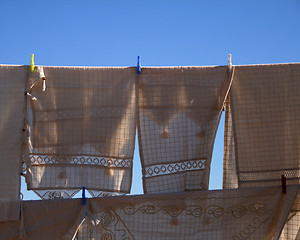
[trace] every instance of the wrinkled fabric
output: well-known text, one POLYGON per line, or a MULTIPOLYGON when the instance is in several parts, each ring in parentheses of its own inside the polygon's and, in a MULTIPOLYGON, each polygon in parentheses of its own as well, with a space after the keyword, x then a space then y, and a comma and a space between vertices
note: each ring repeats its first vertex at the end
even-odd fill
POLYGON ((212 151, 216 132, 226 93, 227 93, 230 81, 230 75, 227 67, 155 67, 151 68, 144 68, 140 77, 139 100, 139 116, 138 129, 139 137, 140 157, 142 164, 144 191, 146 193, 169 192, 176 192, 194 190, 203 190, 208 189, 208 184, 212 151))
POLYGON ((90 208, 91 216, 86 217, 78 229, 76 239, 80 240, 87 239, 160 239, 164 240, 185 239, 219 239, 231 239, 235 240, 246 239, 277 239, 283 226, 297 192, 297 188, 293 187, 288 189, 287 195, 282 194, 280 188, 246 189, 235 190, 203 191, 184 193, 177 193, 122 197, 105 199, 92 199, 90 202, 90 208))
POLYGON ((86 205, 82 205, 82 199, 61 199, 37 201, 22 201, 23 216, 19 221, 0 222, 0 239, 18 239, 22 237, 27 240, 44 239, 69 239, 83 240, 98 239, 134 239, 138 240, 151 239, 172 240, 181 239, 208 239, 212 240, 227 239, 235 240, 246 239, 266 239, 278 239, 281 230, 294 202, 298 190, 297 186, 287 186, 287 194, 283 194, 280 187, 253 188, 247 189, 206 191, 160 194, 154 194, 134 196, 110 197, 86 199, 86 205))
POLYGON ((24 133, 23 129, 24 125, 24 121, 23 117, 25 98, 25 88, 27 72, 27 66, 0 65, 0 144, 0 210, 0 221, 9 221, 19 219, 20 191, 20 175, 22 171, 22 161, 24 133))
POLYGON ((43 199, 59 198, 67 198, 71 197, 84 187, 95 195, 99 196, 104 193, 128 193, 131 187, 132 167, 136 120, 136 92, 135 88, 136 74, 135 68, 108 68, 78 67, 43 67, 47 88, 44 92, 43 81, 37 81, 31 89, 31 94, 38 100, 30 102, 30 108, 27 112, 28 125, 30 134, 28 142, 29 152, 27 163, 27 182, 29 190, 34 190, 43 199))

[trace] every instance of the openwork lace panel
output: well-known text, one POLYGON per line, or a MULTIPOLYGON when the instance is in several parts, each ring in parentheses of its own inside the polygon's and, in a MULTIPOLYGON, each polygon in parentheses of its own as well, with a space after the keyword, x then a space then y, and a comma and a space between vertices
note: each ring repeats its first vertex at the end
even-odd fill
MULTIPOLYGON (((226 112, 224 158, 224 187, 226 188, 281 185, 281 176, 285 175, 287 179, 287 184, 300 184, 300 93, 300 64, 295 64, 256 65, 250 66, 239 66, 235 67, 235 73, 232 85, 229 104, 227 106, 226 112)), ((300 238, 300 227, 299 208, 295 202, 283 232, 281 239, 296 239, 300 238)), ((299 202, 300 196, 297 201, 299 202)))
POLYGON ((139 100, 139 119, 138 126, 140 153, 142 165, 144 189, 145 193, 164 192, 175 192, 188 190, 207 189, 210 169, 211 158, 215 135, 224 99, 229 86, 230 78, 227 67, 154 67, 152 68, 144 68, 140 77, 139 100))
POLYGON ((30 108, 27 113, 30 131, 29 140, 30 153, 27 162, 27 177, 28 189, 34 190, 39 196, 45 199, 50 198, 66 198, 71 197, 83 187, 89 190, 93 196, 99 196, 117 193, 128 193, 131 187, 132 165, 136 120, 136 92, 135 88, 136 74, 136 68, 51 67, 43 67, 44 73, 47 78, 46 83, 46 91, 42 91, 42 81, 37 81, 30 93, 38 100, 30 102, 30 108))
POLYGON ((20 179, 22 160, 22 153, 24 134, 23 130, 24 126, 23 115, 25 99, 24 92, 25 94, 25 87, 27 72, 27 66, 0 65, 0 144, 0 221, 4 221, 14 220, 19 219, 20 179))
POLYGON ((222 190, 148 195, 87 199, 87 205, 81 206, 81 199, 33 201, 24 201, 23 206, 23 221, 13 221, 0 224, 0 239, 19 239, 20 233, 29 240, 42 239, 74 239, 79 240, 102 239, 110 239, 114 240, 125 239, 145 240, 149 239, 168 240, 184 239, 193 240, 205 239, 216 240, 267 239, 265 240, 277 239, 287 217, 297 193, 297 187, 288 186, 286 194, 281 194, 281 187, 254 189, 222 190))

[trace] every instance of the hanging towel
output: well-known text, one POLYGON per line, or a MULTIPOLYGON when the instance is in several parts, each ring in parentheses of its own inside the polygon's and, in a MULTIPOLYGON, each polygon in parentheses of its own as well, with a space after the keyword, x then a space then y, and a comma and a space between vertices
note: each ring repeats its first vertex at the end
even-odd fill
MULTIPOLYGON (((235 69, 235 76, 233 80, 230 97, 230 110, 228 113, 232 119, 231 126, 227 123, 225 131, 234 138, 233 141, 227 141, 225 148, 227 151, 233 149, 235 152, 227 152, 229 162, 224 162, 230 164, 231 160, 235 159, 236 173, 239 187, 264 186, 281 185, 281 174, 287 176, 287 184, 300 184, 300 93, 300 64, 292 64, 257 65, 249 66, 237 66, 235 69), (229 145, 234 144, 234 149, 229 145)), ((223 180, 227 181, 226 176, 223 180)))
POLYGON ((27 179, 28 189, 33 190, 41 197, 45 199, 54 198, 66 198, 71 197, 83 187, 90 191, 93 196, 97 196, 110 194, 129 193, 131 185, 132 165, 135 135, 136 115, 136 92, 135 88, 136 74, 135 68, 57 67, 43 67, 44 74, 47 78, 47 90, 42 92, 42 81, 37 81, 30 91, 37 100, 30 102, 30 111, 27 112, 30 131, 29 140, 29 154, 27 164, 27 179))
POLYGON ((138 130, 139 136, 140 156, 142 164, 144 189, 145 193, 166 192, 176 192, 194 190, 203 190, 208 189, 208 185, 211 159, 215 136, 223 105, 230 81, 230 75, 227 67, 163 67, 143 68, 140 81, 139 98, 139 115, 138 130))
MULTIPOLYGON (((288 185, 295 184, 300 184, 300 67, 300 63, 293 64, 278 64, 243 66, 236 66, 229 100, 226 109, 224 160, 224 171, 223 184, 224 188, 271 186, 281 185, 281 176, 285 175, 288 185)), ((292 209, 280 239, 295 239, 300 238, 300 195, 299 195, 292 209)))
POLYGON ((24 134, 23 128, 24 126, 23 113, 24 109, 25 95, 24 97, 27 71, 27 66, 0 65, 0 144, 0 221, 7 221, 19 219, 20 207, 20 175, 22 171, 22 153, 24 134))

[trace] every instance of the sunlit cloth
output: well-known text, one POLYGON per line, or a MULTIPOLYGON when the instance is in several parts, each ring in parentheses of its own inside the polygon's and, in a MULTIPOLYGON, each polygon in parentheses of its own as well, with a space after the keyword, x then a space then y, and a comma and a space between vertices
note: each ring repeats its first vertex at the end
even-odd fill
POLYGON ((229 239, 235 240, 246 239, 277 239, 279 235, 297 192, 296 187, 288 188, 287 195, 281 193, 281 187, 275 188, 253 189, 208 191, 181 193, 159 194, 145 196, 137 196, 102 199, 92 199, 90 202, 90 209, 91 215, 87 217, 79 228, 76 237, 77 240, 93 239, 159 239, 164 240, 187 239, 191 240, 206 239, 212 240, 229 239))
MULTIPOLYGON (((230 99, 226 108, 225 135, 224 158, 224 171, 223 184, 224 188, 232 188, 241 187, 281 185, 281 176, 284 175, 287 179, 287 184, 300 184, 300 81, 300 63, 294 64, 286 64, 239 66, 235 66, 235 75, 232 84, 230 99)), ((300 209, 299 205, 300 197, 298 197, 288 218, 280 239, 300 239, 300 209)))
MULTIPOLYGON (((236 160, 236 173, 239 187, 254 186, 262 186, 281 185, 281 175, 287 176, 287 184, 300 184, 300 85, 300 64, 296 64, 283 64, 265 65, 239 66, 235 67, 235 74, 232 85, 230 97, 230 112, 227 112, 232 115, 232 126, 228 123, 225 130, 235 139, 226 142, 225 150, 235 149, 234 152, 227 152, 228 158, 224 163, 229 164, 231 160, 236 160), (234 148, 230 146, 234 142, 234 148)), ((228 181, 231 176, 225 176, 224 181, 228 181)))
POLYGON ((4 221, 15 220, 19 218, 20 179, 22 160, 22 145, 24 137, 24 130, 23 132, 24 122, 23 117, 25 97, 25 87, 27 71, 27 66, 0 65, 0 144, 0 221, 4 221))
POLYGON ((30 102, 30 108, 27 112, 28 125, 30 129, 29 140, 29 158, 27 162, 27 179, 28 189, 33 190, 41 197, 45 199, 54 198, 66 198, 71 197, 83 187, 89 190, 95 196, 112 193, 128 193, 131 187, 132 167, 136 120, 136 94, 135 85, 137 73, 135 68, 61 67, 42 67, 46 78, 47 91, 43 91, 43 81, 36 82, 30 93, 38 100, 30 102))
POLYGON ((151 68, 143 68, 140 80, 139 103, 139 120, 138 125, 140 156, 142 164, 144 193, 167 192, 177 192, 191 190, 207 189, 210 170, 211 157, 217 128, 225 96, 228 90, 230 79, 230 75, 227 67, 155 67, 151 68))
POLYGON ((297 186, 287 186, 287 194, 283 194, 280 187, 253 188, 247 189, 207 191, 131 196, 86 199, 86 205, 82 205, 82 199, 63 199, 36 201, 23 201, 23 221, 0 222, 0 239, 18 239, 22 236, 29 240, 44 239, 74 239, 79 240, 102 239, 129 239, 141 240, 150 239, 167 240, 186 239, 190 240, 207 239, 211 240, 228 239, 234 240, 245 239, 263 239, 267 240, 278 239, 281 230, 290 211, 298 190, 297 186))

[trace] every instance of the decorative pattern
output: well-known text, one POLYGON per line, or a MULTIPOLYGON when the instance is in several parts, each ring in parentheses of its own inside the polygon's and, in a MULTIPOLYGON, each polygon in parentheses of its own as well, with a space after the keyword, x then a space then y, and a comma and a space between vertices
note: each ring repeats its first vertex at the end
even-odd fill
POLYGON ((147 177, 153 177, 159 175, 171 174, 176 173, 188 171, 197 170, 204 170, 205 168, 205 164, 206 160, 204 159, 200 159, 198 160, 190 160, 182 162, 175 163, 161 164, 154 165, 145 167, 144 172, 144 176, 147 177))
POLYGON ((102 215, 101 222, 101 227, 105 230, 100 239, 103 240, 114 240, 118 239, 123 240, 134 240, 133 236, 120 217, 115 211, 114 209, 107 209, 107 211, 102 215))
POLYGON ((71 198, 82 189, 66 190, 58 189, 56 190, 34 190, 35 193, 42 199, 64 199, 71 198))
POLYGON ((254 217, 251 221, 247 226, 246 229, 241 230, 237 235, 233 235, 232 238, 232 240, 244 240, 249 239, 250 236, 266 221, 270 219, 273 213, 273 210, 268 211, 270 212, 264 212, 264 214, 260 214, 259 216, 254 217))
POLYGON ((68 155, 63 156, 33 154, 30 154, 30 157, 31 165, 53 164, 64 164, 85 165, 94 165, 108 167, 112 167, 131 168, 132 166, 132 160, 130 159, 108 158, 104 157, 90 156, 66 156, 68 155))
POLYGON ((92 195, 91 196, 95 198, 102 197, 107 197, 120 196, 125 195, 124 193, 112 192, 101 191, 93 190, 89 190, 88 188, 88 192, 92 195))
POLYGON ((153 215, 161 212, 170 216, 171 217, 176 217, 182 214, 198 218, 206 215, 213 217, 221 217, 226 214, 228 214, 235 218, 240 218, 244 216, 249 211, 254 213, 258 216, 263 216, 266 212, 266 208, 265 204, 257 203, 251 205, 247 207, 242 205, 235 205, 225 208, 219 205, 212 205, 205 207, 195 205, 187 206, 183 208, 180 208, 176 206, 168 206, 160 208, 157 207, 153 204, 146 204, 136 208, 134 204, 126 203, 119 206, 120 209, 127 215, 133 215, 139 212, 144 214, 153 215))
POLYGON ((300 178, 300 169, 294 169, 290 170, 286 170, 272 171, 252 172, 239 172, 239 177, 240 181, 260 181, 277 180, 281 180, 281 176, 284 175, 285 175, 285 177, 293 179, 298 178, 300 178))
POLYGON ((89 108, 88 111, 70 110, 60 110, 44 112, 45 111, 37 112, 35 114, 35 121, 54 121, 61 120, 74 119, 89 118, 93 118, 105 116, 109 117, 118 116, 124 113, 124 110, 120 109, 114 109, 102 107, 100 108, 89 108))

